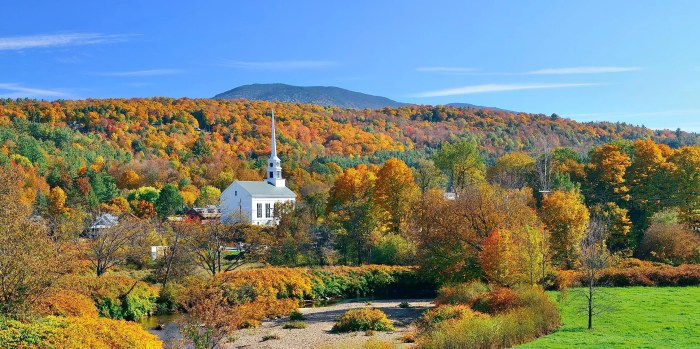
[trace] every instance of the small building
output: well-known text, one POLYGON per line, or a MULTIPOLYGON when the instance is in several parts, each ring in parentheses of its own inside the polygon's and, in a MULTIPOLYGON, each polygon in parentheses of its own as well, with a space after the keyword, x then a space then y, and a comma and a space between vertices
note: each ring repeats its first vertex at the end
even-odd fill
POLYGON ((92 224, 85 232, 86 237, 90 238, 94 238, 94 237, 99 235, 100 231, 116 226, 119 222, 119 217, 116 216, 109 213, 105 213, 96 217, 92 224))
POLYGON ((285 203, 294 203, 296 199, 296 194, 288 188, 282 174, 281 161, 277 155, 274 110, 272 116, 271 154, 268 161, 267 178, 262 181, 235 181, 221 193, 220 199, 221 221, 223 222, 239 217, 247 220, 254 225, 275 225, 279 222, 275 219, 274 209, 276 204, 285 203))
POLYGON ((218 206, 212 205, 208 205, 204 207, 197 207, 189 209, 185 212, 186 220, 189 221, 195 221, 199 222, 203 224, 215 222, 219 222, 221 218, 221 211, 218 206))

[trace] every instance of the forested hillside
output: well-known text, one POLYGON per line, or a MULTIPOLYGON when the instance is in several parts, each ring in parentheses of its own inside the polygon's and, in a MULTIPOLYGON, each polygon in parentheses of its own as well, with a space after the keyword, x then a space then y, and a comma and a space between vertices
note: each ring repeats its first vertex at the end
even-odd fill
POLYGON ((362 163, 381 163, 391 157, 401 158, 411 166, 445 142, 463 138, 476 142, 488 164, 499 155, 515 151, 532 152, 541 138, 546 135, 553 145, 572 148, 584 155, 592 146, 620 139, 649 138, 672 147, 697 143, 699 136, 679 131, 658 131, 617 123, 579 123, 552 115, 515 114, 499 110, 424 106, 406 106, 373 110, 356 110, 296 104, 198 99, 149 98, 145 99, 93 99, 73 101, 0 100, 0 163, 16 162, 25 173, 25 198, 31 202, 48 200, 51 188, 61 188, 67 206, 95 207, 133 189, 144 187, 160 188, 167 184, 174 184, 180 189, 187 205, 206 204, 235 179, 260 179, 270 145, 269 110, 274 107, 278 123, 278 146, 292 189, 301 190, 305 186, 330 183, 342 169, 362 163))

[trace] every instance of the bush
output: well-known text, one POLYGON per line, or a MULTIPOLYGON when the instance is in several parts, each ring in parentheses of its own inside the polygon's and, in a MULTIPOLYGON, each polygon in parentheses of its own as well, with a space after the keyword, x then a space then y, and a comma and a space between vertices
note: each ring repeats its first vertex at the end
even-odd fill
MULTIPOLYGON (((159 295, 157 287, 123 276, 104 275, 99 277, 91 276, 75 276, 67 278, 57 287, 62 292, 67 292, 76 295, 81 295, 92 300, 97 308, 99 316, 120 320, 137 320, 142 317, 154 314, 157 309, 156 301, 159 295)), ((69 313, 59 315, 81 315, 80 313, 69 313)))
POLYGON ((500 287, 502 288, 497 288, 487 293, 484 293, 476 297, 473 303, 472 308, 477 311, 491 314, 495 314, 507 311, 513 308, 517 305, 520 295, 511 289, 500 287))
POLYGON ((645 231, 639 249, 640 255, 648 259, 670 264, 677 265, 685 263, 695 263, 700 262, 700 237, 689 228, 681 224, 664 222, 654 223, 645 231))
POLYGON ((161 348, 163 344, 158 338, 142 329, 140 325, 132 322, 122 321, 93 317, 62 317, 48 316, 29 323, 25 323, 12 320, 0 320, 0 348, 13 348, 36 349, 50 348, 55 349, 74 349, 78 348, 103 349, 126 349, 137 348, 152 349, 161 348))
POLYGON ((394 329, 393 325, 384 312, 378 309, 373 308, 351 309, 339 317, 331 331, 338 332, 367 331, 367 330, 382 331, 390 331, 394 329))
POLYGON ((465 316, 469 311, 460 316, 456 314, 456 309, 440 310, 445 307, 457 307, 453 305, 443 305, 430 311, 433 316, 427 316, 421 321, 430 321, 431 326, 424 325, 420 327, 422 335, 419 341, 419 348, 505 348, 529 341, 551 332, 560 325, 560 319, 556 306, 544 293, 541 289, 533 288, 514 291, 505 291, 498 289, 480 296, 479 299, 484 299, 491 305, 499 304, 498 311, 491 316, 475 313, 470 316, 465 316))
POLYGON ((242 327, 245 328, 257 327, 262 320, 279 317, 286 316, 297 310, 297 302, 292 299, 280 299, 278 300, 262 300, 235 306, 234 310, 240 318, 244 319, 242 327))
POLYGON ((306 320, 305 316, 300 312, 299 311, 295 311, 290 314, 290 320, 295 321, 301 321, 306 320))
POLYGON ((410 308, 411 306, 408 302, 404 301, 404 302, 399 303, 398 307, 404 309, 410 308))
POLYGON ((288 322, 283 325, 283 329, 304 329, 308 327, 307 323, 302 321, 292 321, 288 322))
POLYGON ((264 341, 273 340, 279 340, 281 337, 279 335, 275 334, 271 334, 263 336, 261 341, 266 342, 264 341))
POLYGON ((468 305, 453 305, 449 304, 447 305, 442 305, 424 312, 418 320, 418 327, 425 332, 430 332, 438 324, 450 320, 467 318, 477 316, 483 316, 476 312, 468 305))
POLYGON ((438 292, 438 296, 434 302, 439 305, 446 304, 470 304, 474 302, 478 296, 491 290, 490 286, 489 286, 477 281, 472 281, 474 282, 457 284, 441 288, 438 292))
POLYGON ((48 294, 44 297, 38 300, 37 304, 35 305, 34 310, 37 314, 47 316, 47 315, 64 316, 78 316, 97 317, 98 313, 97 307, 91 298, 82 294, 69 290, 60 290, 48 294))

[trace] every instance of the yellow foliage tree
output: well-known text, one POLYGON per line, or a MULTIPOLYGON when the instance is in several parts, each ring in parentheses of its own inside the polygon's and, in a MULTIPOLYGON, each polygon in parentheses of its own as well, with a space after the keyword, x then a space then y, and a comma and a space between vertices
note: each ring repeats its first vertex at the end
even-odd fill
POLYGON ((569 192, 555 191, 545 197, 542 201, 542 206, 540 212, 541 218, 546 228, 551 234, 550 244, 552 253, 552 259, 554 264, 566 268, 572 268, 579 254, 579 244, 585 234, 590 215, 588 210, 581 200, 580 194, 573 192, 569 192))
POLYGON ((51 188, 49 195, 49 212, 53 215, 59 215, 65 213, 67 209, 66 209, 65 205, 67 197, 65 193, 59 186, 51 188))
POLYGON ((412 170, 402 161, 395 158, 387 160, 377 174, 377 179, 375 185, 375 193, 374 198, 377 209, 381 212, 382 225, 386 227, 388 231, 395 233, 399 233, 403 231, 413 202, 416 197, 418 190, 413 178, 412 170))

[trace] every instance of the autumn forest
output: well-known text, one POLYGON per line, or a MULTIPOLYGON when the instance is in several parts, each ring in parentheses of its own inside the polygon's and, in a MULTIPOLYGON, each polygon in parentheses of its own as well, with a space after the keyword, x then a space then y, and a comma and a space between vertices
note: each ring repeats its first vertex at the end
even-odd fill
MULTIPOLYGON (((604 122, 579 123, 556 115, 528 114, 494 109, 415 105, 367 110, 245 100, 147 98, 66 100, 0 99, 0 196, 7 205, 0 216, 0 282, 0 343, 30 348, 103 348, 160 347, 165 343, 133 322, 157 314, 185 314, 176 325, 186 347, 213 348, 230 344, 232 336, 269 319, 290 317, 289 328, 306 329, 299 307, 305 302, 371 297, 433 296, 434 307, 423 312, 399 341, 422 348, 502 348, 527 343, 568 325, 547 290, 565 295, 570 288, 582 294, 588 328, 593 328, 601 311, 600 289, 627 286, 698 286, 700 274, 700 135, 679 130, 652 130, 642 126, 604 122), (297 204, 275 207, 277 226, 252 226, 243 221, 206 223, 181 217, 189 208, 218 205, 221 192, 236 180, 263 180, 270 149, 270 115, 273 108, 277 123, 277 146, 289 188, 297 194, 297 204), (91 229, 105 212, 118 218, 120 223, 93 234, 91 229), (163 253, 151 259, 148 246, 163 246, 163 253), (77 336, 89 328, 95 335, 77 336)), ((366 307, 338 318, 333 332, 393 331, 393 324, 380 309, 366 307)), ((390 348, 399 344, 372 341, 364 347, 390 348)))

